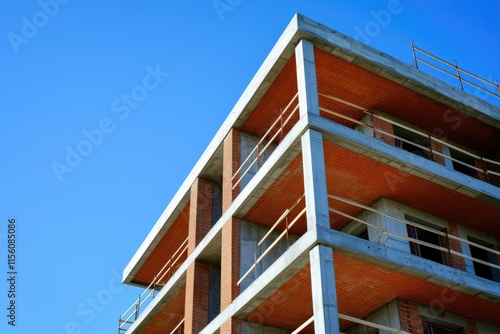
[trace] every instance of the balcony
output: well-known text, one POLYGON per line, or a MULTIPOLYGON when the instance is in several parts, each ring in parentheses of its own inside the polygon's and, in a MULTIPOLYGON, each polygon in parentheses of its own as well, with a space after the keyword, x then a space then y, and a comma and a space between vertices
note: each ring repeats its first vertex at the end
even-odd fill
MULTIPOLYGON (((434 162, 438 163, 456 171, 499 187, 500 183, 500 151, 494 151, 493 156, 482 156, 463 146, 450 141, 443 135, 437 136, 430 132, 418 129, 405 122, 396 120, 396 118, 378 111, 370 110, 345 100, 327 94, 319 93, 320 98, 320 109, 322 116, 389 144, 434 162), (335 111, 335 107, 343 111, 335 111)), ((434 133, 440 132, 434 129, 434 133)), ((495 150, 499 148, 495 146, 495 150)))

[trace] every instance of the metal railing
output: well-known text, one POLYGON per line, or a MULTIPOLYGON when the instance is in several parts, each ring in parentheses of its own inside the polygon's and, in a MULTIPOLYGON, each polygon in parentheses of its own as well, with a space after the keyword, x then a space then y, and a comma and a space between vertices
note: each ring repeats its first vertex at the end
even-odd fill
POLYGON ((174 268, 181 258, 182 255, 187 252, 188 246, 188 237, 183 242, 156 275, 148 287, 140 294, 138 298, 119 318, 118 334, 121 334, 127 331, 129 328, 139 316, 141 308, 143 308, 145 303, 152 300, 155 296, 155 294, 163 285, 166 280, 167 274, 169 279, 174 272, 174 268))
MULTIPOLYGON (((372 212, 403 224, 421 229, 432 233, 444 239, 445 242, 449 245, 449 240, 455 240, 481 249, 491 253, 497 256, 500 256, 500 252, 492 248, 484 246, 475 242, 450 234, 446 230, 442 231, 405 219, 401 219, 385 213, 368 206, 356 202, 339 196, 329 194, 328 198, 348 204, 372 212)), ((482 260, 463 253, 449 247, 445 247, 414 238, 407 235, 392 232, 371 223, 365 220, 358 218, 336 209, 329 207, 329 211, 335 213, 351 220, 372 228, 383 234, 407 241, 415 244, 432 248, 448 254, 455 255, 490 267, 496 269, 500 269, 500 265, 482 260)))
POLYGON ((241 182, 246 175, 257 162, 257 166, 262 155, 276 139, 278 135, 285 135, 284 130, 296 112, 298 112, 299 107, 298 100, 298 94, 297 92, 287 105, 281 112, 279 116, 269 128, 259 141, 253 150, 249 154, 247 158, 243 161, 238 169, 233 175, 231 180, 233 183, 232 189, 234 190, 241 182), (248 165, 238 178, 237 177, 248 162, 248 165), (250 160, 253 154, 256 153, 256 157, 251 161, 250 160), (273 130, 277 130, 274 135, 270 136, 273 130), (294 106, 290 113, 289 111, 292 106, 294 106), (260 149, 263 144, 264 144, 264 148, 260 149), (285 115, 289 112, 288 116, 285 115))
MULTIPOLYGON (((319 95, 329 99, 349 106, 361 111, 365 114, 370 116, 371 123, 366 123, 330 109, 320 106, 320 111, 337 117, 370 129, 372 137, 376 138, 377 133, 390 137, 397 141, 406 143, 416 147, 428 153, 430 159, 435 155, 443 158, 443 159, 452 161, 478 173, 484 176, 483 180, 494 185, 500 186, 495 179, 500 177, 500 162, 470 152, 450 143, 433 136, 431 134, 420 131, 396 121, 390 119, 377 114, 367 109, 349 102, 327 94, 319 93, 319 95), (381 129, 377 128, 374 123, 375 118, 410 132, 422 138, 421 143, 409 139, 381 129), (452 150, 456 151, 469 158, 479 162, 481 167, 473 165, 443 153, 438 150, 432 150, 432 142, 440 145, 444 145, 452 150), (421 144, 428 141, 428 146, 421 144)), ((474 177, 480 179, 479 177, 474 177)))
POLYGON ((464 90, 464 83, 476 88, 495 97, 500 98, 500 87, 498 81, 491 82, 459 67, 455 59, 454 64, 453 64, 438 57, 422 49, 415 46, 411 40, 411 44, 415 67, 419 68, 418 65, 419 62, 458 80, 462 90, 464 90), (418 56, 421 54, 432 59, 443 65, 443 67, 439 67, 418 56), (478 81, 494 89, 493 91, 480 86, 478 81), (477 81, 477 82, 473 82, 466 78, 469 77, 477 81), (448 71, 451 68, 453 72, 448 71))
POLYGON ((259 240, 258 246, 261 246, 262 244, 280 224, 280 223, 285 222, 285 227, 281 234, 277 237, 254 263, 242 276, 237 283, 239 286, 244 280, 256 267, 265 257, 284 237, 288 238, 289 231, 296 223, 306 212, 305 203, 304 204, 304 208, 292 219, 290 223, 288 221, 288 216, 299 204, 303 202, 305 195, 303 194, 293 203, 291 207, 287 208, 260 241, 259 240))
MULTIPOLYGON (((338 313, 338 318, 341 319, 359 324, 373 328, 375 328, 379 330, 386 331, 393 333, 404 334, 410 334, 408 332, 372 322, 338 313)), ((294 331, 290 334, 297 334, 304 329, 314 322, 314 315, 305 322, 294 331)), ((345 334, 342 331, 341 334, 345 334)))

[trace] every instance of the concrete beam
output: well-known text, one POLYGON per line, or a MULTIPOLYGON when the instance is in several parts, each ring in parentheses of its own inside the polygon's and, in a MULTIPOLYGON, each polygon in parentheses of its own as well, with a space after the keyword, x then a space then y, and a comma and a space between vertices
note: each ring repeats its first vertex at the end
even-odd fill
POLYGON ((450 288, 471 295, 498 303, 500 302, 500 283, 489 281, 466 272, 422 258, 400 250, 385 246, 334 230, 322 227, 318 227, 318 242, 330 246, 337 252, 386 268, 400 272, 450 288))

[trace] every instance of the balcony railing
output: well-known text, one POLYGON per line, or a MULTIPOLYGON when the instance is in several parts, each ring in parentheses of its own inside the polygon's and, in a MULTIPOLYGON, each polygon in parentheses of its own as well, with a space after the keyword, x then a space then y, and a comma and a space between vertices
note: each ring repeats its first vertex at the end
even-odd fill
POLYGON ((183 255, 187 252, 188 246, 188 237, 183 242, 160 270, 146 289, 140 294, 138 298, 119 318, 118 334, 125 333, 128 329, 140 315, 140 311, 146 307, 145 303, 149 303, 155 298, 156 293, 173 274, 177 266, 183 255))
POLYGON ((290 230, 299 220, 306 212, 305 203, 304 199, 305 195, 303 194, 288 208, 287 208, 269 230, 258 243, 258 246, 261 246, 265 240, 269 237, 276 228, 281 225, 284 225, 284 229, 280 235, 274 240, 262 254, 254 263, 241 277, 237 284, 240 285, 245 279, 269 253, 283 238, 288 238, 290 230), (291 219, 290 214, 299 205, 304 208, 294 217, 291 219), (289 219, 291 220, 289 223, 289 219))
POLYGON ((277 135, 286 136, 285 129, 289 124, 296 113, 298 113, 299 108, 298 99, 298 92, 290 101, 287 105, 281 112, 279 116, 260 139, 254 149, 249 153, 247 158, 243 161, 238 169, 234 174, 231 179, 233 183, 232 189, 234 190, 242 181, 245 176, 251 169, 255 165, 259 166, 263 154, 278 137, 277 135), (255 155, 255 158, 251 158, 255 155))
MULTIPOLYGON (((390 219, 403 224, 407 227, 409 226, 427 231, 437 236, 445 241, 444 244, 450 245, 450 240, 455 240, 480 249, 495 255, 496 257, 500 256, 500 252, 494 249, 448 233, 445 231, 438 230, 406 219, 401 219, 385 213, 368 206, 356 202, 345 198, 329 194, 327 198, 337 201, 345 203, 358 208, 372 212, 376 214, 390 219)), ((438 245, 405 235, 400 234, 389 231, 368 221, 358 218, 329 206, 329 211, 374 229, 383 234, 389 236, 411 243, 431 248, 437 250, 446 254, 455 255, 489 267, 495 269, 500 269, 500 265, 490 262, 485 261, 463 253, 462 249, 460 251, 448 247, 443 247, 442 245, 438 245)))
POLYGON ((320 106, 320 111, 353 123, 363 128, 369 129, 372 137, 377 138, 377 134, 386 136, 392 138, 395 142, 407 144, 413 146, 426 153, 429 159, 433 159, 433 157, 438 156, 455 163, 475 172, 472 176, 476 178, 500 187, 500 162, 480 155, 469 152, 457 146, 424 132, 420 131, 388 118, 377 114, 367 109, 342 99, 327 94, 319 93, 320 96, 324 97, 361 111, 370 117, 371 122, 367 123, 327 108, 320 106), (379 128, 374 124, 377 119, 410 132, 422 139, 418 141, 414 141, 379 128), (432 148, 434 146, 442 146, 446 146, 452 150, 458 152, 471 160, 478 162, 476 166, 458 159, 432 148), (429 145, 423 145, 426 141, 429 145))

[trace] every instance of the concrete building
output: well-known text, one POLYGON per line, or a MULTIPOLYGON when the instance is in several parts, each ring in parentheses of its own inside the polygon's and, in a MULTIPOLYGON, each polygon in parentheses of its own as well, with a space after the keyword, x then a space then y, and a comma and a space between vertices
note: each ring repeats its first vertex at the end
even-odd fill
POLYGON ((209 145, 124 271, 123 283, 145 287, 144 293, 120 318, 119 333, 394 333, 500 333, 500 108, 416 68, 301 15, 296 14, 209 145))

